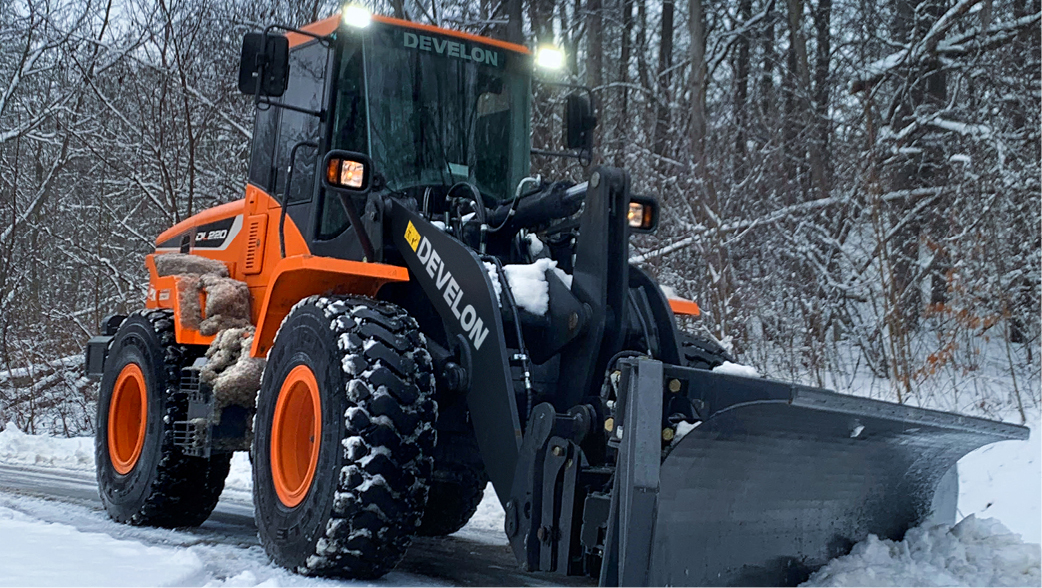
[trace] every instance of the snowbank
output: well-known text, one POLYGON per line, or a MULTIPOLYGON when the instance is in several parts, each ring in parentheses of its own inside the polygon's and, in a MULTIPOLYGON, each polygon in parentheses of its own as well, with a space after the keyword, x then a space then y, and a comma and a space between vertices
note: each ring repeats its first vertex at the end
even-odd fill
POLYGON ((119 540, 102 533, 84 532, 65 524, 43 522, 6 507, 0 507, 0 543, 3 547, 0 586, 175 586, 197 584, 204 571, 204 564, 198 556, 188 550, 144 545, 133 541, 119 540))
POLYGON ((995 519, 978 519, 971 514, 953 527, 946 525, 910 529, 902 542, 881 540, 873 536, 855 546, 849 555, 835 559, 814 574, 803 586, 1038 586, 1042 582, 1040 545, 1024 542, 995 519))
POLYGON ((59 438, 42 435, 28 435, 22 432, 12 423, 7 423, 3 431, 0 431, 0 462, 36 465, 82 470, 94 470, 94 446, 92 437, 59 438))

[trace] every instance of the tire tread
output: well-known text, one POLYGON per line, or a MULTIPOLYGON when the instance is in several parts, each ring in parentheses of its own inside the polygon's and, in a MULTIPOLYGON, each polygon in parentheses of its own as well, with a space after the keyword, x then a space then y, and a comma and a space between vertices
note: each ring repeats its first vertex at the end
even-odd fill
POLYGON ((359 579, 376 579, 394 568, 404 556, 424 512, 431 473, 431 456, 435 441, 436 404, 431 402, 434 386, 431 363, 416 321, 398 306, 358 296, 311 296, 298 302, 289 314, 304 306, 314 306, 323 312, 342 355, 339 361, 344 376, 345 426, 332 505, 322 535, 297 571, 306 575, 343 576, 359 579))

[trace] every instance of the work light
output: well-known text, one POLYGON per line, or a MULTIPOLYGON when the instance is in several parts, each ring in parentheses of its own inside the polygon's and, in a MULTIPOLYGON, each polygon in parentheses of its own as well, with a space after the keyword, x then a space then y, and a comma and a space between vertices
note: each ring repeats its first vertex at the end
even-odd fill
POLYGON ((367 28, 371 22, 371 15, 370 11, 361 5, 353 4, 347 4, 342 11, 342 21, 347 25, 356 28, 367 28))
POLYGON ((564 53, 560 48, 550 45, 542 45, 537 48, 535 60, 537 66, 543 69, 554 70, 558 70, 562 69, 565 63, 565 57, 564 53))

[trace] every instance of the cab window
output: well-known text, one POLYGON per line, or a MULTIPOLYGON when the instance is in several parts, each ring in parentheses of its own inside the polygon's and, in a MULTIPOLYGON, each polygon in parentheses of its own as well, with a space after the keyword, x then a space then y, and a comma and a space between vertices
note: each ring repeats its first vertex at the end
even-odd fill
MULTIPOLYGON (((337 80, 337 88, 335 96, 335 112, 332 143, 334 149, 340 149, 368 154, 368 122, 364 83, 364 67, 361 46, 347 46, 344 51, 337 80)), ((323 239, 333 238, 343 232, 349 225, 349 221, 337 194, 326 192, 322 201, 319 224, 318 238, 323 239)))
MULTIPOLYGON (((318 144, 321 138, 321 121, 317 116, 281 108, 275 159, 277 163, 274 184, 276 198, 280 201, 290 203, 310 200, 314 190, 316 169, 318 164, 318 148, 302 145, 296 148, 295 161, 291 161, 294 147, 303 141, 318 144), (293 170, 290 178, 291 165, 293 170), (287 186, 289 180, 293 183, 287 186)), ((290 52, 290 76, 288 88, 282 99, 282 103, 314 111, 322 111, 325 93, 325 73, 329 52, 323 45, 315 42, 290 52)))

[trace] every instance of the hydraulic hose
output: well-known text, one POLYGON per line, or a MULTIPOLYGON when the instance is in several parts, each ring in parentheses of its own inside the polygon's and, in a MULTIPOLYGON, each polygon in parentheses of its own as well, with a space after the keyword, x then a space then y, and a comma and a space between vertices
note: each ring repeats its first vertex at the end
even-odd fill
POLYGON ((513 231, 542 224, 555 219, 566 218, 579 211, 586 194, 586 183, 572 186, 562 182, 547 185, 543 190, 523 197, 513 203, 501 205, 490 213, 488 220, 491 224, 501 226, 509 231, 513 231))

